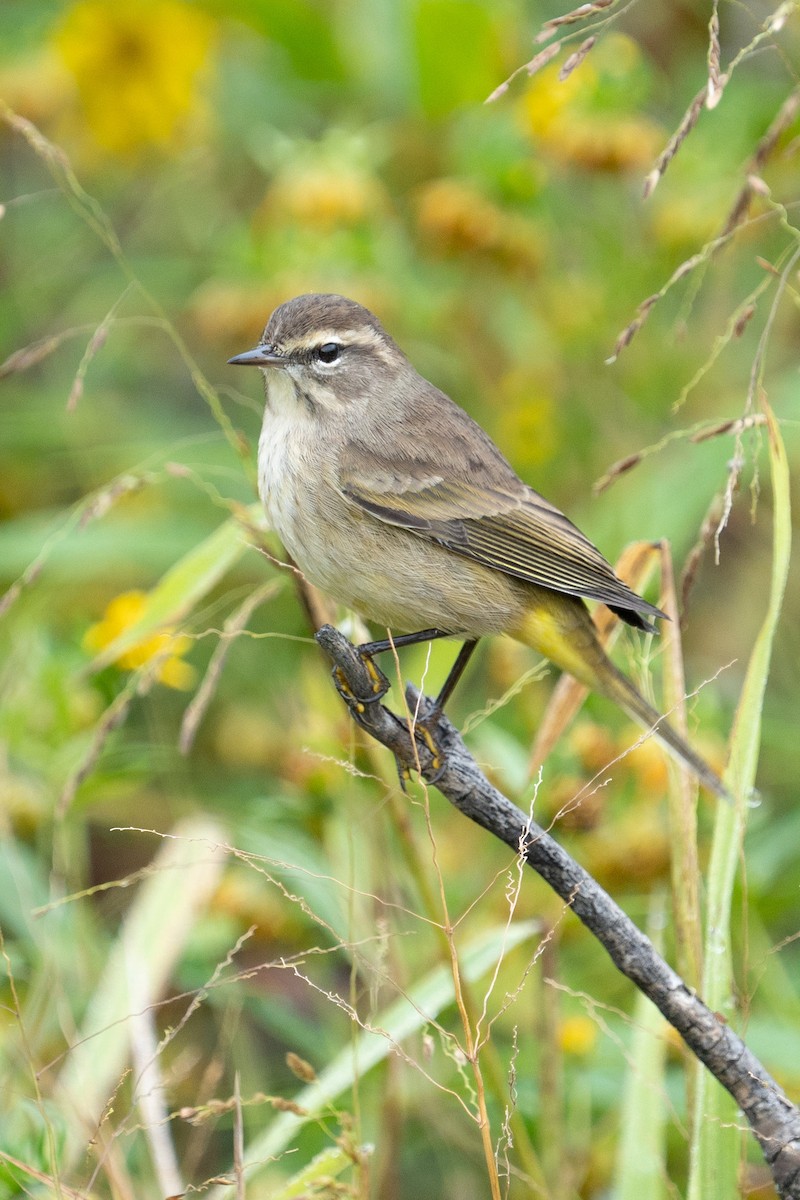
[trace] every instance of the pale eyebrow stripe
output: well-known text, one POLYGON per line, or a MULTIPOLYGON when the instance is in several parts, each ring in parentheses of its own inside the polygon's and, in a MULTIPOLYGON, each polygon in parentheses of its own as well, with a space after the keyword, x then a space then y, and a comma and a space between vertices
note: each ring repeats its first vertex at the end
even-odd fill
POLYGON ((330 341, 340 345, 346 345, 367 349, 382 349, 385 345, 384 339, 374 330, 367 328, 363 328, 356 331, 348 332, 345 337, 340 330, 324 329, 316 330, 292 342, 283 342, 284 349, 289 352, 307 350, 330 341))

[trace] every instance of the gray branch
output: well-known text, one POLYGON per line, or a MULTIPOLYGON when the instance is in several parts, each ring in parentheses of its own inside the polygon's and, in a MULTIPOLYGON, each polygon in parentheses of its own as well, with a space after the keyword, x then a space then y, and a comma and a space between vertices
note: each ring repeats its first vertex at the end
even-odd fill
MULTIPOLYGON (((733 1097, 750 1124, 761 1147, 782 1200, 800 1200, 800 1113, 739 1036, 700 1000, 657 953, 649 940, 584 869, 543 829, 489 783, 466 748, 456 728, 443 716, 437 720, 435 738, 444 758, 444 766, 436 771, 431 751, 421 740, 412 740, 407 723, 374 699, 362 704, 349 701, 353 717, 373 737, 393 752, 400 768, 418 769, 456 808, 523 857, 569 906, 605 949, 615 964, 656 1006, 694 1054, 733 1097)), ((372 697, 374 681, 351 642, 330 626, 323 626, 315 637, 333 663, 338 686, 356 697, 372 697)), ((410 710, 425 718, 433 703, 409 685, 407 696, 410 710)))

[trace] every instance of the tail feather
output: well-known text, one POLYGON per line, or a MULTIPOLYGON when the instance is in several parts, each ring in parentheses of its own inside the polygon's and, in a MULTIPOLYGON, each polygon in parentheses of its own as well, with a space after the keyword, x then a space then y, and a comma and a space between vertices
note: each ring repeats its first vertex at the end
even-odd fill
POLYGON ((652 729, 654 735, 677 762, 689 768, 703 787, 728 802, 732 799, 730 792, 717 774, 700 755, 691 748, 662 715, 643 698, 630 680, 606 658, 602 668, 597 673, 597 689, 613 701, 635 720, 647 729, 652 729))
POLYGON ((732 796, 720 778, 698 753, 694 751, 661 714, 643 698, 630 680, 614 666, 603 649, 588 611, 582 603, 570 597, 538 589, 536 593, 537 603, 532 603, 521 622, 510 631, 511 635, 543 654, 558 666, 592 689, 606 696, 647 729, 651 729, 654 735, 677 761, 685 765, 710 792, 728 801, 732 796))

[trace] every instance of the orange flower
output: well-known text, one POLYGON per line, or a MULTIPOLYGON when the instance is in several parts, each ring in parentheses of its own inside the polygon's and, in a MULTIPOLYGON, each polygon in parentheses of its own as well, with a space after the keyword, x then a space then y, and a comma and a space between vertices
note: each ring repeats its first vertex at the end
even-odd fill
POLYGON ((471 184, 455 179, 444 178, 431 181, 419 191, 416 204, 418 226, 424 238, 443 254, 473 253, 494 259, 509 267, 534 270, 540 265, 543 253, 543 237, 539 228, 521 214, 506 211, 487 198, 471 184))

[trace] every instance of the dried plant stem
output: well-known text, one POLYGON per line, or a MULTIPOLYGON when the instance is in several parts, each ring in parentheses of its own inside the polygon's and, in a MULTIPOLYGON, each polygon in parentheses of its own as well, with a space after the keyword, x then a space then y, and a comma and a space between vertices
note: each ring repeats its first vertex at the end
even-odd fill
MULTIPOLYGON (((428 789, 426 785, 424 810, 437 878, 439 907, 444 919, 443 930, 453 982, 455 1000, 464 1036, 464 1051, 474 1078, 477 1118, 492 1200, 501 1200, 500 1183, 491 1132, 491 1127, 486 1100, 486 1090, 479 1053, 478 1036, 478 1024, 474 1023, 468 996, 464 989, 458 953, 454 937, 454 927, 450 917, 444 881, 438 861, 438 852, 431 819, 428 789)), ((418 715, 418 704, 410 704, 408 698, 404 696, 406 727, 412 731, 411 746, 414 753, 413 769, 422 774, 413 731, 418 715)), ((396 649, 392 648, 396 672, 400 675, 400 664, 396 649)))
MULTIPOLYGON (((702 924, 698 882, 701 878, 697 841, 697 784, 685 770, 673 770, 669 792, 669 816, 672 851, 671 860, 673 909, 676 929, 677 962, 683 977, 690 987, 699 987, 702 970, 702 924)), ((663 539, 660 545, 662 592, 660 603, 670 620, 664 627, 665 651, 664 700, 674 726, 684 738, 688 738, 686 703, 686 688, 681 640, 680 615, 670 545, 663 539)))
POLYGON ((540 32, 536 35, 535 42, 540 43, 546 41, 558 29, 564 26, 578 23, 584 21, 598 12, 608 8, 614 4, 616 0, 592 0, 592 2, 582 4, 576 8, 567 13, 545 21, 540 32))
MULTIPOLYGON (((352 713, 366 731, 393 752, 400 764, 411 769, 418 763, 422 774, 460 811, 518 853, 555 890, 606 949, 616 966, 650 999, 682 1037, 691 1051, 733 1096, 749 1122, 766 1158, 782 1200, 800 1200, 800 1113, 738 1035, 698 997, 657 953, 648 939, 586 871, 576 863, 548 833, 488 782, 467 750, 455 727, 443 716, 436 722, 436 737, 445 765, 437 774, 429 748, 412 740, 407 722, 377 702, 352 713)), ((371 679, 356 649, 337 631, 328 625, 318 632, 317 641, 343 675, 353 695, 371 695, 371 679)), ((409 686, 407 704, 423 718, 432 711, 432 703, 409 686)))
POLYGON ((705 85, 695 96, 689 105, 678 127, 659 157, 654 167, 645 179, 644 186, 644 197, 648 198, 652 193, 680 148, 698 121, 706 100, 707 90, 705 85))
POLYGON ((254 470, 246 448, 224 409, 218 393, 204 375, 185 342, 159 302, 136 275, 126 257, 111 221, 98 201, 84 189, 74 171, 67 155, 60 147, 48 140, 34 124, 11 109, 4 101, 0 100, 0 118, 17 134, 25 139, 32 150, 45 164, 70 205, 95 234, 113 258, 127 282, 140 296, 152 313, 163 325, 188 371, 197 391, 207 403, 231 446, 240 458, 249 477, 254 481, 254 470))
POLYGON ((720 28, 719 19, 718 0, 713 0, 712 12, 709 24, 708 77, 706 99, 706 108, 713 109, 717 105, 722 95, 724 83, 720 69, 720 58, 721 54, 719 32, 720 28))
MULTIPOLYGON (((796 0, 784 0, 764 23, 759 31, 734 57, 724 73, 720 70, 720 54, 718 0, 714 0, 709 26, 708 77, 706 83, 692 100, 677 129, 645 180, 644 187, 644 197, 650 196, 680 148, 697 123, 704 107, 710 109, 716 108, 733 73, 741 63, 752 55, 764 42, 780 31, 789 15, 796 9, 796 0)), ((773 139, 769 132, 759 145, 765 144, 765 159, 771 150, 780 132, 792 119, 792 112, 785 119, 782 115, 786 106, 791 104, 791 96, 772 125, 779 128, 773 139)), ((748 196, 741 215, 746 211, 748 196)))
MULTIPOLYGON (((433 929, 440 933, 443 951, 450 956, 453 936, 442 926, 442 910, 428 871, 424 868, 421 852, 416 840, 413 824, 409 819, 408 807, 397 787, 390 787, 391 782, 386 771, 386 758, 374 738, 363 736, 364 750, 370 760, 374 774, 385 782, 389 791, 388 802, 393 823, 405 863, 420 899, 422 913, 433 929)), ((533 1186, 544 1187, 545 1176, 525 1121, 518 1109, 514 1108, 508 1115, 508 1123, 517 1157, 518 1168, 526 1175, 533 1186)), ((498 1106, 503 1106, 507 1092, 506 1072, 495 1044, 491 1038, 483 1038, 479 1048, 482 1074, 498 1106)), ((461 974, 460 985, 463 1004, 469 1023, 476 1029, 480 1008, 472 983, 461 974)))

